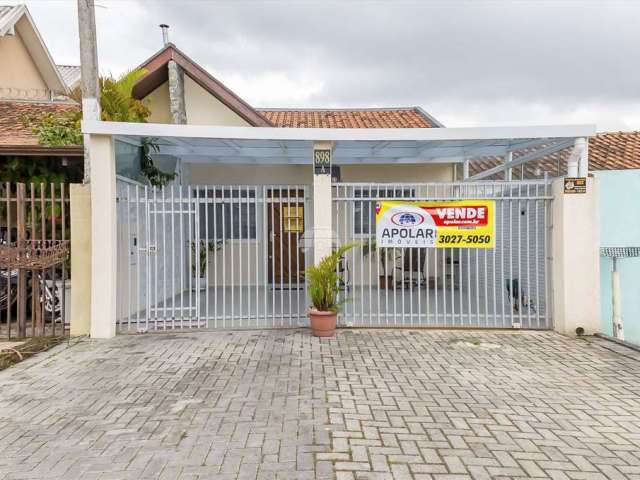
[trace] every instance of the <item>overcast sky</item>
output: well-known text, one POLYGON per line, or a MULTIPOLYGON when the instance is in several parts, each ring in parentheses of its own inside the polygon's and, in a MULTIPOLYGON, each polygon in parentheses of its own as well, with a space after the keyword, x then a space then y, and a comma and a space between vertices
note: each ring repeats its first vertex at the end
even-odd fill
MULTIPOLYGON (((539 1, 461 1, 263 0, 144 0, 134 1, 96 0, 99 60, 101 71, 117 74, 138 65, 162 46, 159 23, 169 23, 171 41, 252 105, 260 107, 356 107, 421 106, 447 126, 488 126, 520 124, 596 123, 600 131, 640 129, 640 1, 591 0, 539 1)), ((26 2, 56 62, 78 64, 76 0, 32 0, 26 2)))

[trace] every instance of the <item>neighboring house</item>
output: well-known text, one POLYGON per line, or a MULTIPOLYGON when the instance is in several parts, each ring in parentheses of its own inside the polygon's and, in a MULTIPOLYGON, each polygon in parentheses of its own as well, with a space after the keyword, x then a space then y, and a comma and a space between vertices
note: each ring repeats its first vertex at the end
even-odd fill
POLYGON ((61 147, 41 145, 30 127, 25 124, 25 118, 38 118, 47 113, 61 115, 78 109, 78 105, 67 97, 79 80, 79 67, 67 66, 56 66, 26 6, 18 5, 15 6, 0 6, 0 85, 0 160, 9 157, 32 157, 69 162, 81 161, 83 154, 82 146, 61 147))

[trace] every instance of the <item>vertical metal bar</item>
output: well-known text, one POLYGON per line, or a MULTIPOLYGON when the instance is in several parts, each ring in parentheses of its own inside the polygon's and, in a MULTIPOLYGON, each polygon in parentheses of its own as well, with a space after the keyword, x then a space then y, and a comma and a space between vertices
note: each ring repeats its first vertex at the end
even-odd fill
MULTIPOLYGON (((38 310, 39 294, 39 284, 37 270, 31 270, 31 290, 32 294, 31 309, 31 335, 36 337, 36 319, 38 310)), ((34 184, 30 182, 30 201, 31 223, 31 234, 30 238, 34 246, 37 244, 37 224, 35 202, 35 191, 34 184)), ((9 280, 10 276, 7 277, 9 280)))
POLYGON ((372 326, 373 322, 372 317, 372 306, 373 302, 372 291, 372 275, 373 267, 372 263, 374 256, 371 250, 372 243, 371 240, 371 236, 374 232, 375 224, 371 217, 372 210, 371 209, 373 193, 373 184, 369 184, 368 191, 368 196, 369 198, 366 204, 367 206, 367 220, 368 228, 367 235, 368 257, 367 261, 368 273, 369 298, 367 306, 368 314, 368 325, 372 326))
MULTIPOLYGON (((258 201, 258 187, 254 187, 253 191, 254 197, 253 199, 254 203, 254 219, 256 234, 256 240, 254 253, 255 265, 255 319, 256 327, 258 327, 260 315, 259 292, 260 292, 259 287, 259 251, 261 243, 259 238, 260 233, 258 229, 259 224, 258 217, 259 206, 258 201)), ((264 242, 264 236, 261 241, 264 242)), ((262 262, 266 265, 266 262, 262 262)))
MULTIPOLYGON (((360 325, 365 325, 364 316, 364 299, 365 295, 364 274, 364 257, 362 248, 359 248, 357 252, 359 259, 360 293, 359 299, 360 319, 360 325)), ((360 235, 364 235, 364 217, 365 213, 364 208, 364 199, 370 195, 369 190, 363 188, 361 192, 359 204, 360 210, 360 235)))
POLYGON ((151 238, 150 236, 151 224, 149 198, 149 189, 145 185, 144 190, 145 221, 145 228, 146 240, 145 245, 146 249, 145 254, 146 280, 145 284, 146 290, 145 325, 147 331, 149 327, 151 304, 151 283, 152 279, 151 266, 151 238))
POLYGON ((154 271, 153 277, 154 287, 154 309, 155 315, 154 319, 156 328, 157 328, 161 317, 158 315, 159 301, 158 282, 159 282, 158 259, 158 238, 159 234, 158 223, 158 209, 157 188, 153 186, 153 223, 154 227, 153 232, 153 239, 154 249, 153 253, 154 271))
POLYGON ((269 236, 268 242, 270 245, 271 273, 269 280, 270 281, 271 295, 271 327, 275 327, 275 305, 276 301, 275 297, 276 281, 275 250, 275 204, 275 187, 271 187, 268 191, 267 206, 268 204, 271 222, 268 234, 269 236))
MULTIPOLYGON (((222 219, 222 235, 223 243, 222 252, 223 266, 221 274, 222 290, 222 327, 225 328, 227 319, 226 312, 227 301, 226 296, 228 272, 226 266, 227 248, 226 246, 227 240, 232 238, 232 232, 227 239, 226 224, 226 215, 227 205, 231 205, 227 201, 227 193, 225 187, 221 187, 222 203, 221 213, 222 219)), ((229 192, 231 192, 231 188, 229 186, 229 192)))
POLYGON ((284 326, 284 284, 283 251, 283 241, 284 237, 283 232, 283 196, 282 186, 278 186, 278 208, 279 212, 278 216, 279 220, 278 224, 279 232, 279 268, 280 276, 279 280, 280 316, 280 325, 284 326))
POLYGON ((447 292, 447 279, 446 256, 446 247, 440 248, 442 260, 442 296, 443 318, 443 322, 445 325, 449 325, 448 318, 447 292))
MULTIPOLYGON (((209 200, 209 186, 202 186, 204 195, 203 203, 198 205, 198 214, 201 215, 201 210, 204 209, 204 225, 205 247, 205 289, 204 300, 205 304, 204 323, 205 327, 209 327, 210 309, 209 300, 210 302, 210 285, 209 281, 210 273, 209 275, 210 265, 210 250, 209 227, 209 211, 210 207, 209 200)), ((214 248, 213 254, 215 257, 215 242, 213 242, 214 248)))
POLYGON ((263 272, 263 280, 264 290, 263 294, 264 320, 264 326, 267 326, 268 322, 268 295, 270 286, 269 281, 269 266, 271 262, 269 257, 270 247, 269 209, 268 196, 269 189, 263 185, 262 190, 262 242, 263 260, 262 264, 263 272))
POLYGON ((536 199, 534 203, 535 207, 535 273, 535 287, 536 307, 535 311, 536 319, 536 327, 540 329, 540 288, 539 290, 540 279, 539 262, 540 264, 539 251, 539 237, 540 233, 539 224, 539 211, 541 203, 539 199, 539 184, 536 184, 535 189, 535 197, 536 199))
MULTIPOLYGON (((374 221, 371 231, 371 235, 370 240, 375 247, 376 279, 376 288, 377 310, 377 324, 380 325, 381 321, 380 314, 381 316, 381 294, 380 290, 381 286, 380 265, 380 245, 377 245, 377 240, 375 235, 377 234, 377 225, 374 217, 373 221, 374 221)), ((380 186, 378 183, 374 201, 376 202, 380 200, 380 186)), ((385 276, 384 282, 386 288, 387 277, 385 272, 383 272, 385 276)), ((370 256, 373 258, 371 254, 371 243, 370 244, 370 256)))
MULTIPOLYGON (((62 274, 61 283, 62 281, 61 297, 60 302, 61 306, 60 313, 62 329, 62 334, 65 335, 66 321, 66 313, 65 308, 66 298, 66 260, 63 261, 61 266, 62 274)), ((60 187, 61 219, 61 239, 63 242, 67 240, 66 235, 66 204, 65 206, 66 198, 65 184, 61 182, 60 187)))
POLYGON ((513 278, 513 261, 514 257, 513 252, 513 204, 514 201, 512 197, 513 188, 510 188, 509 195, 510 195, 509 202, 509 253, 508 257, 509 261, 509 277, 508 282, 509 288, 508 292, 511 298, 510 318, 511 326, 512 328, 514 321, 514 309, 517 304, 513 294, 514 293, 513 278))
POLYGON ((292 311, 292 282, 291 275, 292 277, 291 250, 291 227, 290 223, 291 209, 291 193, 290 186, 287 186, 287 214, 283 219, 284 224, 285 222, 287 233, 287 238, 288 246, 287 244, 288 280, 289 320, 289 326, 292 326, 293 322, 292 311))
POLYGON ((251 221, 250 217, 251 203, 250 186, 245 186, 246 202, 246 274, 245 280, 246 286, 246 311, 247 327, 251 326, 251 293, 250 289, 251 277, 251 267, 250 269, 251 259, 250 252, 252 243, 251 230, 251 221))
MULTIPOLYGON (((296 186, 296 208, 295 212, 296 220, 296 229, 295 233, 296 243, 296 293, 297 291, 296 300, 296 311, 297 323, 300 324, 301 312, 300 299, 300 266, 301 260, 300 256, 301 248, 300 242, 301 232, 303 232, 305 227, 304 222, 304 217, 300 217, 300 201, 304 202, 304 191, 300 189, 300 186, 296 186), (301 201, 300 197, 300 193, 302 193, 303 197, 301 201)), ((304 215, 305 210, 303 202, 302 214, 304 215)))
POLYGON ((167 231, 166 218, 167 214, 166 201, 166 188, 163 187, 161 191, 162 213, 161 211, 162 227, 162 315, 164 322, 164 328, 166 331, 167 325, 167 317, 168 313, 167 302, 167 252, 166 248, 167 240, 166 242, 167 231))
POLYGON ((454 253, 454 248, 449 248, 450 275, 451 273, 450 282, 450 291, 451 313, 451 324, 455 326, 456 322, 455 313, 455 276, 454 253))
MULTIPOLYGON (((17 245, 20 250, 26 248, 26 223, 25 200, 25 183, 16 183, 16 216, 17 238, 17 245)), ((27 298, 26 270, 22 268, 18 268, 17 313, 17 324, 18 336, 24 338, 26 335, 26 302, 27 298)), ((54 216, 52 211, 52 222, 54 216)), ((55 327, 55 321, 53 326, 55 327)))
POLYGON ((214 302, 214 318, 213 327, 217 329, 218 315, 218 269, 218 262, 221 258, 218 254, 218 242, 220 239, 222 254, 222 259, 224 259, 224 245, 225 241, 224 237, 219 237, 220 233, 218 230, 217 216, 218 204, 218 196, 219 188, 215 185, 212 189, 212 203, 213 225, 213 239, 215 247, 214 276, 213 294, 214 302))
POLYGON ((494 209, 492 213, 492 221, 494 226, 493 239, 494 243, 492 251, 492 293, 493 307, 492 311, 493 315, 493 319, 492 326, 497 326, 497 313, 496 290, 496 256, 497 240, 495 232, 497 226, 496 217, 496 203, 495 199, 496 195, 495 188, 495 182, 492 187, 492 194, 491 196, 494 203, 494 209))
POLYGON ((201 220, 200 215, 200 186, 189 186, 189 198, 190 196, 189 206, 192 211, 190 218, 192 217, 193 227, 192 229, 194 238, 195 249, 195 253, 192 260, 195 267, 195 278, 191 281, 194 283, 193 287, 195 299, 195 321, 197 327, 201 327, 201 315, 202 315, 200 302, 201 300, 201 280, 203 273, 200 259, 203 254, 205 255, 205 264, 204 268, 206 269, 207 244, 202 241, 201 237, 200 224, 201 220), (204 247, 204 253, 202 250, 204 247))
POLYGON ((179 184, 178 188, 179 218, 179 237, 180 259, 179 263, 180 285, 180 328, 184 330, 185 308, 185 297, 184 293, 185 289, 185 274, 191 276, 191 272, 185 269, 186 264, 185 259, 185 249, 190 246, 185 241, 184 203, 183 186, 179 184))
MULTIPOLYGON (((51 310, 50 315, 52 326, 52 334, 56 335, 56 317, 57 287, 57 277, 56 266, 50 267, 52 281, 51 284, 51 310)), ((51 196, 50 198, 51 220, 52 239, 55 243, 57 239, 56 210, 56 199, 55 184, 51 182, 50 187, 51 196)))
POLYGON ((198 259, 199 251, 197 239, 193 238, 194 229, 192 223, 192 207, 191 194, 192 186, 187 186, 186 198, 183 198, 183 204, 186 209, 186 217, 187 229, 185 233, 186 238, 187 272, 188 305, 187 309, 187 320, 189 328, 193 327, 193 318, 194 314, 193 309, 194 305, 193 300, 194 287, 197 288, 194 284, 198 280, 193 278, 195 273, 197 275, 196 267, 198 259))
POLYGON ((237 251, 234 257, 234 266, 237 261, 238 269, 237 281, 238 287, 238 310, 237 314, 238 320, 238 326, 242 327, 243 307, 243 262, 242 247, 244 243, 242 225, 242 212, 244 200, 242 197, 242 190, 239 185, 237 188, 237 222, 238 226, 237 231, 237 251))
POLYGON ((530 196, 530 184, 527 182, 526 189, 526 194, 527 198, 525 201, 525 208, 526 216, 525 220, 526 224, 526 239, 525 243, 526 247, 526 272, 527 280, 526 284, 527 286, 526 290, 527 302, 527 328, 532 328, 531 315, 532 293, 532 287, 530 273, 530 253, 531 249, 530 226, 530 221, 531 217, 530 212, 530 208, 531 202, 529 198, 530 196))
POLYGON ((171 262, 172 266, 171 275, 171 299, 172 297, 171 306, 172 328, 175 329, 176 313, 175 304, 177 299, 176 282, 176 246, 175 217, 176 213, 175 194, 175 186, 171 185, 171 196, 170 200, 171 204, 170 210, 171 214, 171 262))
MULTIPOLYGON (((350 210, 353 209, 353 205, 350 201, 343 200, 341 203, 341 209, 343 213, 344 233, 344 242, 346 243, 351 240, 351 230, 355 231, 355 217, 349 215, 350 210)), ((346 300, 350 290, 352 280, 349 275, 349 264, 348 262, 349 254, 345 254, 343 258, 343 273, 342 271, 345 294, 344 295, 346 300)), ((343 188, 343 198, 347 198, 355 194, 355 189, 345 185, 343 188)), ((350 317, 349 311, 349 302, 345 301, 344 318, 345 324, 350 317)), ((351 305, 352 315, 355 307, 351 305)))
POLYGON ((137 184, 135 187, 136 193, 136 253, 136 298, 136 327, 139 331, 141 328, 140 324, 141 302, 142 292, 141 275, 140 246, 141 241, 140 226, 140 188, 137 184))
POLYGON ((523 296, 523 289, 524 283, 522 279, 522 231, 521 221, 522 217, 522 194, 521 189, 522 185, 521 181, 518 185, 518 212, 517 216, 518 220, 518 268, 517 272, 518 278, 518 303, 519 307, 518 312, 518 321, 522 327, 522 318, 523 306, 522 302, 523 296))
MULTIPOLYGON (((545 307, 544 316, 545 328, 550 328, 553 314, 550 308, 549 295, 549 277, 552 258, 549 258, 555 254, 552 250, 550 253, 548 249, 550 232, 553 227, 553 217, 550 218, 551 212, 550 205, 551 201, 545 198, 543 205, 544 205, 543 220, 543 254, 544 266, 543 270, 544 280, 544 289, 545 307)), ((545 186, 545 191, 549 191, 549 185, 548 182, 545 186)))
MULTIPOLYGON (((7 276, 7 286, 6 284, 7 292, 6 316, 7 330, 7 338, 11 340, 11 319, 12 293, 11 289, 12 285, 12 269, 7 268, 6 272, 7 276)), ((6 193, 6 213, 7 217, 6 222, 7 225, 6 238, 7 245, 11 245, 12 241, 11 228, 11 185, 7 181, 5 185, 6 193)))

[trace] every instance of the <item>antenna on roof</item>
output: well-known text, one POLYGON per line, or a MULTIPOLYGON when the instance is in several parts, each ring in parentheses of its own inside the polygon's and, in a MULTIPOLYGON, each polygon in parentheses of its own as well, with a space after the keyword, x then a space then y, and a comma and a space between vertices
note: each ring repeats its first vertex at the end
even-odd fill
POLYGON ((160 27, 162 31, 163 43, 164 46, 167 46, 169 42, 169 25, 165 24, 160 24, 159 27, 160 27))

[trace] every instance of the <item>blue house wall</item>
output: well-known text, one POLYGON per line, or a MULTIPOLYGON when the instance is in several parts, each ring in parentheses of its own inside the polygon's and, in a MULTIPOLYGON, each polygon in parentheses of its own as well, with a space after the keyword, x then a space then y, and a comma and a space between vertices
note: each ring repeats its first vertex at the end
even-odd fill
MULTIPOLYGON (((640 246, 640 170, 622 170, 618 171, 600 171, 593 173, 600 180, 600 234, 602 246, 640 246)), ((618 269, 620 273, 622 312, 625 340, 640 345, 640 258, 618 259, 618 269)), ((608 335, 612 335, 612 322, 611 281, 612 259, 601 257, 601 312, 602 332, 608 335)))

